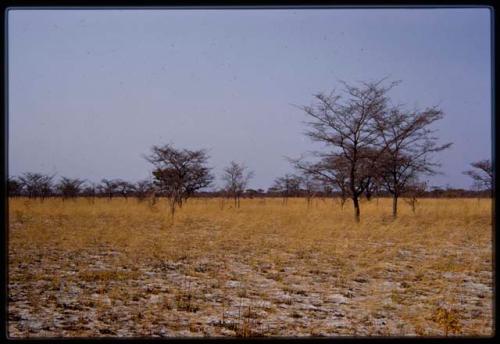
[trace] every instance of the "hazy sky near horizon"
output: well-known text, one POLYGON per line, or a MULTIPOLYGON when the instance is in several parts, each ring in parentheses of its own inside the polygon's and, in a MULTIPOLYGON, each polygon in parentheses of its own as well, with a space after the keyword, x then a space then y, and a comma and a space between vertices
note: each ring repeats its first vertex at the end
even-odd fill
POLYGON ((245 163, 255 174, 249 187, 267 189, 275 178, 293 171, 285 156, 295 157, 319 147, 303 135, 306 115, 294 105, 310 105, 313 94, 339 87, 339 80, 354 82, 388 77, 403 82, 390 93, 393 100, 411 109, 437 105, 445 112, 445 118, 435 125, 442 143, 453 142, 452 148, 438 155, 443 174, 429 179, 432 185, 470 187, 470 178, 462 174, 472 161, 491 157, 491 87, 490 10, 477 9, 327 9, 247 10, 14 10, 8 11, 9 133, 9 172, 11 176, 30 171, 98 181, 103 178, 119 178, 134 181, 147 177, 152 168, 144 158, 152 146, 172 142, 176 147, 192 149, 207 148, 219 187, 221 171, 232 160, 245 163))

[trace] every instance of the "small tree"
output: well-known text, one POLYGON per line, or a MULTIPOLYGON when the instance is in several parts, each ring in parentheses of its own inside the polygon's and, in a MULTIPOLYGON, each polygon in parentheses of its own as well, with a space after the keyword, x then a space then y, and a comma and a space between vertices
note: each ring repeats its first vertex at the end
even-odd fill
POLYGON ((56 190, 57 190, 64 200, 68 198, 72 198, 76 197, 80 194, 81 190, 81 187, 84 183, 84 181, 79 179, 74 179, 63 177, 62 177, 59 182, 56 186, 56 190))
POLYGON ((287 159, 293 164, 295 168, 301 171, 303 175, 307 175, 320 182, 328 194, 333 194, 334 190, 339 192, 341 208, 343 208, 350 191, 348 182, 349 164, 344 157, 333 154, 332 155, 316 153, 321 157, 319 161, 315 163, 307 162, 303 158, 295 159, 287 159))
POLYGON ((334 199, 334 190, 330 183, 324 182, 322 182, 321 185, 322 189, 321 192, 323 199, 324 202, 326 200, 323 198, 330 198, 334 199))
POLYGON ((230 165, 224 169, 224 173, 222 179, 225 183, 225 192, 233 198, 235 207, 240 207, 240 198, 243 194, 248 184, 249 180, 253 177, 253 171, 246 172, 246 168, 243 164, 239 164, 233 161, 231 161, 230 165))
POLYGON ((379 175, 378 175, 377 171, 373 170, 373 176, 367 178, 367 185, 365 189, 365 196, 368 201, 372 201, 371 200, 374 196, 377 197, 377 203, 378 201, 378 197, 383 186, 383 182, 379 175))
POLYGON ((306 199, 308 209, 310 207, 313 199, 320 190, 321 186, 319 181, 310 174, 306 173, 304 173, 299 177, 301 178, 301 182, 306 199))
POLYGON ((12 178, 8 178, 8 193, 9 197, 16 197, 21 196, 23 188, 23 186, 21 182, 14 177, 10 177, 12 178))
POLYGON ((492 190, 493 186, 493 169, 490 160, 486 159, 471 163, 471 165, 475 170, 470 170, 463 172, 465 174, 469 176, 473 179, 474 183, 474 187, 479 190, 492 190))
POLYGON ((145 159, 154 165, 153 175, 155 183, 159 190, 165 194, 169 201, 171 217, 174 218, 176 207, 182 207, 189 197, 193 196, 195 192, 209 186, 212 182, 214 178, 210 172, 210 168, 206 166, 208 156, 205 150, 198 150, 194 151, 185 149, 176 149, 172 145, 168 144, 163 146, 153 146, 150 155, 145 159))
POLYGON ((416 206, 418 199, 425 195, 427 190, 427 183, 423 182, 420 182, 416 180, 412 180, 407 183, 403 196, 406 203, 410 205, 410 206, 414 214, 416 210, 416 206))
POLYGON ((154 186, 152 182, 152 181, 146 179, 144 180, 138 181, 135 185, 135 194, 139 201, 143 201, 143 200, 154 192, 154 186))
POLYGON ((294 196, 298 196, 300 190, 301 182, 302 182, 300 177, 296 175, 290 174, 286 174, 285 176, 275 179, 274 183, 270 190, 277 192, 283 197, 283 204, 287 204, 288 198, 294 196))
POLYGON ((101 185, 98 186, 99 192, 103 194, 107 195, 108 198, 110 201, 117 191, 118 186, 116 180, 101 179, 101 185))
POLYGON ((95 202, 95 198, 97 191, 97 185, 94 183, 87 183, 89 184, 85 185, 81 193, 84 197, 86 197, 90 204, 95 202))
POLYGON ((135 191, 135 186, 132 184, 126 181, 119 179, 118 179, 114 181, 115 186, 116 184, 116 189, 119 194, 127 200, 128 196, 132 195, 135 191))

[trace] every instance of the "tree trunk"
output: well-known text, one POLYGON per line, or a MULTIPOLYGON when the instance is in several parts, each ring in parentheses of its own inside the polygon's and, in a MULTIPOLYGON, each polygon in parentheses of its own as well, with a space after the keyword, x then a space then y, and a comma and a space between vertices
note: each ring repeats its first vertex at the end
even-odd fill
POLYGON ((170 212, 172 223, 174 222, 175 208, 176 203, 175 200, 172 200, 170 203, 170 212))
POLYGON ((360 220, 360 208, 358 198, 357 196, 353 196, 352 198, 354 207, 354 214, 356 222, 359 222, 360 220))
POLYGON ((365 196, 367 201, 371 201, 372 197, 372 194, 370 190, 369 192, 368 188, 365 193, 365 196))
MULTIPOLYGON (((359 200, 358 198, 361 193, 357 193, 355 182, 355 169, 353 165, 350 170, 350 183, 349 187, 351 195, 352 201, 353 199, 354 213, 355 221, 358 222, 360 221, 360 209, 359 200)), ((356 150, 354 150, 354 154, 353 161, 356 161, 356 150)))
POLYGON ((393 196, 392 213, 394 219, 397 218, 397 209, 398 195, 394 194, 393 196))
POLYGON ((412 200, 411 206, 412 204, 412 210, 413 214, 415 214, 416 208, 416 200, 412 200))

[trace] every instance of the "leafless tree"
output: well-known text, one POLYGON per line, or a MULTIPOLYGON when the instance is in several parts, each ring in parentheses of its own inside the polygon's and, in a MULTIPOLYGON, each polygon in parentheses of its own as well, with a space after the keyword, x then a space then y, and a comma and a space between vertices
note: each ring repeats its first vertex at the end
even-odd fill
POLYGON ((99 191, 102 193, 107 195, 110 201, 117 191, 118 186, 116 180, 101 179, 101 185, 98 186, 99 191))
POLYGON ((95 183, 89 182, 84 187, 81 193, 84 197, 86 197, 90 204, 91 203, 95 203, 95 200, 96 194, 98 190, 98 186, 95 183))
POLYGON ((382 140, 380 144, 382 153, 377 161, 377 170, 386 190, 392 195, 393 203, 392 210, 393 218, 397 217, 398 198, 407 191, 406 186, 412 180, 423 174, 429 175, 437 173, 435 169, 439 164, 431 160, 433 154, 449 148, 453 143, 448 143, 441 145, 437 145, 437 138, 432 135, 435 131, 429 128, 431 124, 443 118, 443 112, 436 108, 429 108, 423 111, 403 111, 395 107, 384 113, 380 113, 375 117, 378 135, 382 140))
POLYGON ((387 92, 397 84, 392 82, 386 87, 383 80, 375 82, 366 82, 357 87, 343 82, 343 87, 344 94, 334 91, 329 94, 322 93, 315 95, 315 102, 310 106, 300 107, 310 119, 307 123, 309 129, 306 133, 312 140, 323 143, 332 151, 328 156, 341 159, 346 165, 349 196, 353 202, 355 219, 359 222, 360 214, 359 196, 366 190, 368 180, 371 176, 371 168, 366 168, 373 165, 377 157, 374 153, 373 147, 378 139, 374 118, 386 111, 388 101, 387 92))
POLYGON ((77 197, 80 194, 82 185, 83 185, 85 181, 84 180, 68 178, 66 177, 61 177, 60 181, 56 184, 56 189, 62 197, 63 201, 64 199, 77 197))
POLYGON ((229 166, 224 169, 224 173, 222 179, 225 183, 224 189, 228 195, 234 199, 234 203, 235 207, 240 207, 240 198, 243 194, 247 186, 249 181, 253 176, 253 171, 246 172, 246 166, 242 164, 239 164, 233 161, 231 161, 229 166))
MULTIPOLYGON (((321 192, 323 199, 324 202, 325 200, 325 198, 332 198, 334 201, 335 199, 334 195, 335 197, 334 188, 327 182, 322 182, 322 188, 321 192)), ((343 207, 343 204, 342 205, 343 207)))
POLYGON ((368 201, 370 201, 374 196, 377 197, 377 203, 378 201, 378 197, 383 187, 383 181, 379 174, 376 170, 373 170, 373 174, 371 177, 367 178, 367 181, 365 191, 365 196, 368 201))
POLYGON ((280 193, 283 199, 283 204, 287 204, 288 198, 294 196, 298 196, 300 190, 301 180, 299 176, 291 174, 286 174, 285 176, 275 179, 274 183, 270 190, 280 193))
POLYGON ((139 201, 143 201, 146 197, 151 196, 154 192, 154 187, 153 182, 147 179, 139 181, 135 184, 135 193, 139 201))
POLYGON ((42 201, 48 196, 52 194, 53 181, 54 175, 44 175, 40 173, 33 173, 27 172, 18 178, 21 184, 26 191, 29 198, 33 198, 40 197, 42 201))
POLYGON ((153 174, 156 186, 168 197, 170 206, 170 211, 173 221, 176 207, 182 207, 183 203, 197 191, 209 186, 212 182, 214 178, 210 172, 210 168, 206 166, 208 156, 205 150, 198 150, 194 151, 185 149, 176 149, 172 145, 168 144, 163 146, 153 146, 151 150, 151 154, 145 158, 155 167, 153 174))
POLYGON ((131 183, 120 179, 116 179, 115 181, 114 179, 114 185, 116 186, 116 190, 120 195, 126 199, 135 192, 135 186, 131 183))
POLYGON ((463 172, 465 174, 469 176, 473 179, 475 188, 479 190, 492 190, 493 184, 493 169, 490 160, 486 159, 471 163, 471 165, 475 170, 470 170, 463 172))
POLYGON ((313 199, 321 189, 321 184, 320 180, 319 180, 312 175, 308 173, 302 173, 301 177, 300 175, 301 183, 306 199, 308 209, 311 205, 313 199))
POLYGON ((329 189, 329 193, 333 195, 333 191, 338 191, 340 195, 341 207, 343 207, 348 194, 347 176, 348 172, 348 165, 342 156, 330 155, 332 156, 323 156, 319 162, 314 163, 306 162, 303 158, 295 159, 287 159, 293 164, 295 168, 301 171, 303 175, 308 175, 323 184, 325 190, 329 189))
POLYGON ((427 190, 427 184, 424 182, 420 182, 417 180, 411 179, 407 184, 405 188, 405 192, 403 195, 404 199, 411 207, 413 214, 416 210, 416 205, 420 197, 424 196, 427 190))

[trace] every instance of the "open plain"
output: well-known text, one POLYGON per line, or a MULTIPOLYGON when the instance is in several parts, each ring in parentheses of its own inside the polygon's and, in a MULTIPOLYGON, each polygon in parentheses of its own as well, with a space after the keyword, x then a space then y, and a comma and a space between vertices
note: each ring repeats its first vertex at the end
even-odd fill
POLYGON ((347 202, 343 210, 336 199, 314 199, 309 207, 302 198, 289 199, 285 206, 280 198, 243 199, 239 210, 228 200, 199 198, 190 200, 176 213, 174 222, 169 218, 166 200, 160 199, 156 204, 131 198, 62 200, 54 197, 44 201, 12 197, 9 202, 9 278, 8 329, 10 337, 149 337, 230 336, 489 336, 493 334, 492 220, 491 199, 420 199, 414 214, 408 205, 401 201, 399 217, 394 221, 391 216, 391 199, 362 200, 360 224, 354 221, 351 204, 347 202))

